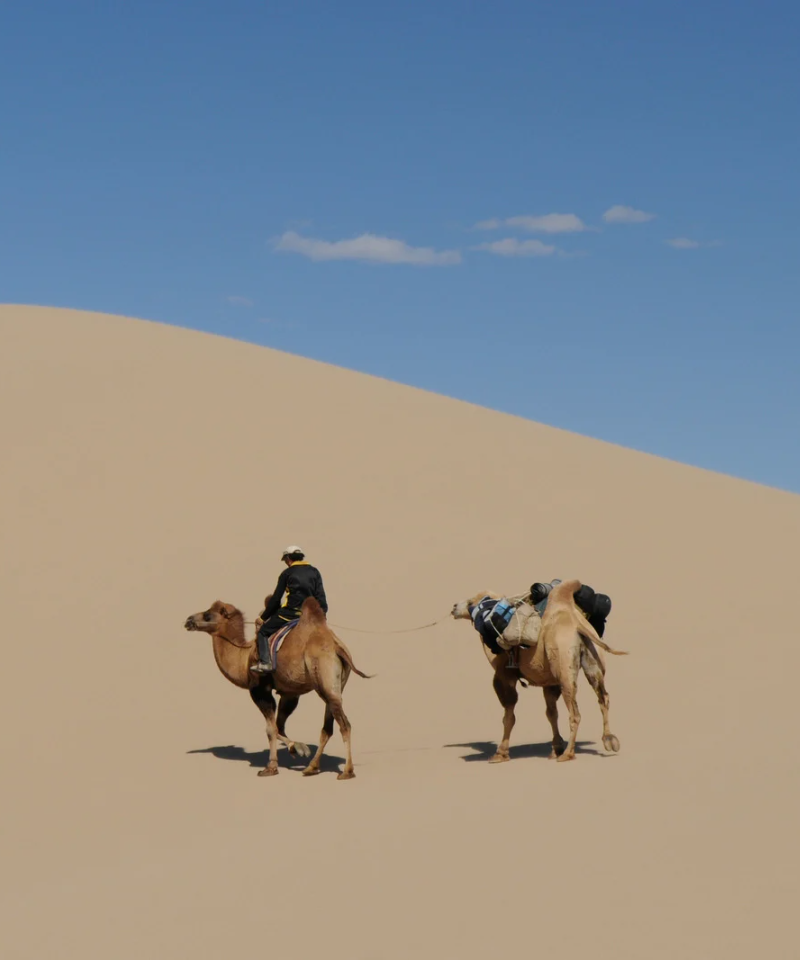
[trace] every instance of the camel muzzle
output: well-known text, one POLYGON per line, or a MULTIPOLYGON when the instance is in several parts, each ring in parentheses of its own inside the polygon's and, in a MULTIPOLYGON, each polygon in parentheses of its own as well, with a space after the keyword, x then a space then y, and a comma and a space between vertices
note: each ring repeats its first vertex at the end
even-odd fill
POLYGON ((187 631, 192 631, 197 629, 195 621, 194 616, 190 616, 185 620, 184 626, 187 631))

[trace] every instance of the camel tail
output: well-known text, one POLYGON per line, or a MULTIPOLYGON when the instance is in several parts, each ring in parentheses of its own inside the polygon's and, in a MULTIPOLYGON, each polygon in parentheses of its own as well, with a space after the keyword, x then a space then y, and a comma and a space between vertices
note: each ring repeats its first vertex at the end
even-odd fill
POLYGON ((589 624, 590 630, 584 631, 582 624, 578 631, 583 640, 590 640, 598 646, 610 654, 618 656, 629 655, 629 651, 619 651, 612 648, 599 638, 595 630, 589 624))
POLYGON ((337 652, 341 660, 355 673, 361 677, 367 679, 372 679, 375 675, 368 675, 357 668, 348 649, 335 633, 333 634, 337 645, 337 652))
POLYGON ((582 639, 591 641, 610 654, 618 656, 629 655, 627 651, 619 651, 612 648, 605 643, 599 636, 596 630, 591 623, 582 616, 578 615, 579 623, 578 632, 582 639))
POLYGON ((572 606, 579 622, 578 633, 584 641, 590 640, 610 654, 618 656, 629 655, 627 651, 618 651, 605 644, 600 638, 595 629, 579 611, 574 601, 574 594, 581 586, 581 582, 577 580, 569 580, 555 586, 550 595, 551 600, 558 600, 572 606))

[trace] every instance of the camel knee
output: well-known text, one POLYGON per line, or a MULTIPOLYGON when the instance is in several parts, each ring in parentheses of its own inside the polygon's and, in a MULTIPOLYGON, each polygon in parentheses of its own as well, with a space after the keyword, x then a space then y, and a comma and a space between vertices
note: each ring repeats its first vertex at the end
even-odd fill
POLYGON ((601 678, 597 683, 592 683, 599 703, 602 706, 608 707, 610 700, 608 693, 601 678))
POLYGON ((558 715, 558 708, 557 701, 561 694, 560 688, 545 688, 544 693, 546 712, 546 716, 551 723, 557 721, 558 715))
POLYGON ((282 696, 277 712, 277 725, 279 734, 285 734, 285 724, 296 708, 300 698, 283 698, 282 696))
POLYGON ((565 704, 569 714, 570 726, 577 726, 581 719, 580 713, 576 699, 572 696, 565 695, 565 704))
POLYGON ((351 725, 346 716, 342 713, 341 719, 336 718, 342 736, 345 741, 349 740, 351 733, 351 725))
POLYGON ((351 730, 351 725, 343 709, 341 702, 332 702, 330 705, 332 715, 338 725, 343 737, 348 736, 351 730))
POLYGON ((508 711, 513 711, 515 706, 518 701, 518 694, 515 686, 510 686, 495 676, 493 683, 493 687, 500 703, 508 711))
POLYGON ((322 730, 322 734, 328 738, 329 738, 333 735, 334 725, 334 717, 333 713, 329 707, 326 708, 322 730))

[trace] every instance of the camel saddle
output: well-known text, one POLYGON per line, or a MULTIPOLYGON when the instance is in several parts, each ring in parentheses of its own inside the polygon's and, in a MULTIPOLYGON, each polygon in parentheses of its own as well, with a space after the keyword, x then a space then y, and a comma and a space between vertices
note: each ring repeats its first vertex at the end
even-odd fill
POLYGON ((272 663, 275 668, 277 667, 277 654, 285 639, 296 626, 299 622, 299 618, 289 622, 284 626, 280 628, 269 637, 268 641, 272 663))

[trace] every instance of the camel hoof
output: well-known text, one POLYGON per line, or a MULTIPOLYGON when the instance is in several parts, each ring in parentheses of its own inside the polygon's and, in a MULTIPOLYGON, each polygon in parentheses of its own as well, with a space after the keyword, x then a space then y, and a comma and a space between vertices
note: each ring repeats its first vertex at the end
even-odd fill
POLYGON ((603 743, 606 750, 613 752, 619 752, 620 748, 620 743, 616 736, 612 735, 603 737, 603 743))
POLYGON ((337 780, 347 780, 355 778, 355 774, 354 771, 342 771, 337 775, 337 780))
POLYGON ((311 776, 318 775, 320 772, 319 768, 313 768, 307 767, 303 772, 303 776, 311 776))
POLYGON ((259 771, 257 775, 260 777, 265 777, 278 775, 279 771, 277 767, 268 767, 263 769, 259 771))
POLYGON ((564 762, 574 760, 575 758, 574 754, 564 753, 557 757, 557 762, 564 762))
POLYGON ((500 753, 499 752, 489 759, 488 763, 497 763, 506 762, 510 760, 509 755, 500 753))
POLYGON ((311 756, 311 749, 307 744, 299 742, 293 742, 290 752, 299 757, 305 758, 311 756))

